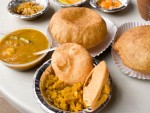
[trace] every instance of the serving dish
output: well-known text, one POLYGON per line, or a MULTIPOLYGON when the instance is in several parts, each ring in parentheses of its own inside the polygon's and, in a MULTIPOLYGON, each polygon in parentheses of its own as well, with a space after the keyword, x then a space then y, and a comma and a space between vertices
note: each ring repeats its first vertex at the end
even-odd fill
POLYGON ((116 8, 106 9, 98 5, 97 6, 97 2, 100 0, 90 0, 90 3, 92 7, 97 9, 106 13, 114 13, 120 11, 124 9, 129 5, 130 1, 131 0, 118 0, 123 4, 121 6, 116 8))
MULTIPOLYGON (((123 64, 120 57, 119 56, 114 50, 112 47, 111 52, 112 56, 114 61, 116 65, 122 72, 131 77, 132 77, 145 80, 150 80, 150 74, 147 74, 136 71, 128 67, 127 67, 124 65, 123 64)), ((127 22, 129 23, 125 23, 121 25, 118 29, 113 43, 112 42, 112 46, 114 43, 121 35, 122 34, 129 29, 135 27, 145 25, 149 25, 148 23, 146 24, 147 23, 132 22, 127 22)))
POLYGON ((81 0, 81 2, 79 2, 72 4, 64 4, 60 2, 57 0, 53 0, 54 3, 64 8, 67 7, 76 7, 81 5, 85 3, 87 0, 81 0))
MULTIPOLYGON (((107 49, 114 39, 117 29, 116 25, 110 20, 108 18, 104 17, 101 17, 105 20, 108 31, 108 33, 104 41, 100 44, 90 49, 88 49, 88 50, 92 57, 99 56, 101 54, 107 49)), ((48 29, 50 28, 48 28, 47 30, 48 34, 47 32, 47 37, 49 37, 51 39, 52 43, 52 47, 58 47, 59 45, 59 43, 53 39, 51 34, 48 29)))
POLYGON ((39 16, 45 13, 48 9, 50 5, 50 4, 49 0, 13 0, 9 2, 7 8, 9 12, 11 15, 19 18, 25 20, 31 20, 35 19, 39 16), (19 4, 24 3, 27 2, 35 2, 44 7, 43 8, 41 11, 40 11, 36 13, 31 15, 26 15, 28 16, 24 15, 21 15, 16 13, 14 9, 19 5, 19 4))
MULTIPOLYGON (((51 59, 47 61, 38 69, 37 70, 34 75, 33 82, 33 89, 36 100, 40 105, 42 109, 49 113, 53 112, 52 111, 56 113, 70 113, 69 111, 65 111, 61 110, 46 102, 42 95, 41 91, 40 90, 40 79, 42 74, 45 70, 51 63, 51 59)), ((95 112, 101 111, 109 102, 111 98, 112 94, 112 87, 111 87, 111 91, 110 94, 107 99, 100 107, 93 111, 92 109, 88 108, 78 112, 78 113, 82 113, 95 112)), ((94 63, 94 65, 97 65, 99 62, 95 59, 93 59, 94 63)), ((110 76, 109 75, 110 82, 110 86, 113 86, 112 85, 112 80, 110 76)))
MULTIPOLYGON (((47 52, 43 54, 34 60, 30 61, 30 62, 18 64, 8 63, 1 60, 0 61, 0 62, 6 66, 7 66, 14 69, 21 70, 26 70, 30 69, 34 67, 42 61, 43 59, 47 54, 47 52)), ((25 30, 28 29, 40 31, 46 38, 48 42, 48 48, 52 47, 51 46, 51 40, 50 42, 49 38, 46 37, 46 35, 45 31, 40 29, 37 27, 26 26, 26 27, 11 28, 9 30, 11 31, 5 31, 4 35, 5 33, 4 37, 5 39, 5 34, 7 36, 9 34, 13 31, 25 30)))

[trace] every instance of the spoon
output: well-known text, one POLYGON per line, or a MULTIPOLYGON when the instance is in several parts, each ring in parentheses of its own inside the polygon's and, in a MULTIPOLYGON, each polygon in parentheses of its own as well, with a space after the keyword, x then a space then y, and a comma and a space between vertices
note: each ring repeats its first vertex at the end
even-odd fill
POLYGON ((54 47, 52 48, 46 49, 38 52, 32 53, 35 55, 39 55, 52 51, 53 51, 58 47, 54 47))

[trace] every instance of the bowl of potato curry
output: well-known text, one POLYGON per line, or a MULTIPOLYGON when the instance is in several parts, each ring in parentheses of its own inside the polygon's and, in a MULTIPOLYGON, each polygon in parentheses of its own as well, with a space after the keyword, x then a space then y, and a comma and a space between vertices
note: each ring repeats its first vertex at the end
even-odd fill
POLYGON ((15 31, 14 31, 8 34, 1 39, 0 44, 0 59, 3 64, 14 69, 22 70, 26 70, 31 68, 37 65, 46 55, 46 53, 41 55, 34 55, 33 53, 46 49, 48 49, 50 46, 49 41, 43 33, 35 29, 20 29, 15 31))

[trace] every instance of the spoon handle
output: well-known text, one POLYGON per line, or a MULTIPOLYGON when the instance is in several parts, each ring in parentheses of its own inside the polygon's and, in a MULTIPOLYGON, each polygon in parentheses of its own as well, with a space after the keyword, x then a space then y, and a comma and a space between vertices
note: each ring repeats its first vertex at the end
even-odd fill
POLYGON ((53 51, 58 47, 54 47, 49 49, 43 50, 32 54, 36 55, 40 55, 44 53, 51 52, 49 51, 53 51))

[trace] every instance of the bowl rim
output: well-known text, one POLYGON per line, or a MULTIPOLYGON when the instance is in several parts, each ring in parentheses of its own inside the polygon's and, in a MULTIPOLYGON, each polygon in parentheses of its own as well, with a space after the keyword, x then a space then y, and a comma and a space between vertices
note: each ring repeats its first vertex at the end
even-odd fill
POLYGON ((120 11, 124 9, 130 4, 131 0, 126 0, 126 2, 119 7, 118 8, 106 9, 96 4, 96 1, 95 3, 96 0, 90 0, 90 5, 94 8, 98 9, 106 13, 112 13, 120 11))
MULTIPOLYGON (((57 108, 54 106, 49 104, 42 95, 40 88, 40 78, 41 78, 42 74, 45 70, 51 63, 51 59, 48 60, 39 67, 36 71, 33 78, 33 85, 32 85, 34 96, 36 100, 40 105, 42 109, 49 113, 53 111, 53 112, 60 113, 71 113, 69 112, 71 111, 60 110, 62 109, 57 108), (40 76, 38 76, 38 73, 40 73, 40 76), (39 80, 37 80, 37 76, 39 79, 39 80)), ((111 99, 112 95, 112 88, 113 84, 111 76, 109 74, 110 84, 110 95, 109 93, 108 97, 104 103, 94 110, 93 110, 90 108, 83 109, 82 111, 77 111, 79 112, 78 113, 88 112, 90 112, 88 113, 95 111, 93 112, 100 111, 108 104, 111 99)), ((100 62, 95 58, 93 58, 93 64, 96 65, 100 62)), ((71 112, 72 113, 77 113, 77 112, 71 112)))
POLYGON ((78 6, 83 4, 88 0, 82 0, 79 2, 72 4, 64 4, 60 2, 57 0, 53 0, 54 3, 60 6, 66 8, 64 7, 69 7, 78 6))
MULTIPOLYGON (((22 64, 14 64, 5 62, 1 60, 0 61, 2 63, 7 66, 14 67, 23 67, 28 66, 34 64, 39 61, 43 59, 47 54, 48 53, 45 53, 41 55, 41 56, 34 60, 33 61, 22 64)), ((29 31, 29 29, 38 31, 43 34, 46 38, 48 42, 48 46, 47 49, 51 47, 52 46, 51 43, 50 39, 49 39, 45 33, 36 28, 28 28, 24 27, 26 28, 22 27, 24 28, 18 28, 3 36, 0 40, 2 40, 8 35, 13 32, 20 30, 24 30, 28 29, 29 31)))
MULTIPOLYGON (((12 2, 14 2, 14 0, 12 0, 8 3, 7 8, 8 12, 13 16, 20 17, 18 18, 24 19, 28 19, 36 17, 41 15, 46 12, 49 8, 50 7, 50 3, 49 0, 47 0, 47 5, 40 11, 34 14, 30 15, 21 15, 14 12, 9 8, 11 7, 9 7, 12 2)), ((28 1, 23 1, 26 2, 28 1)))

